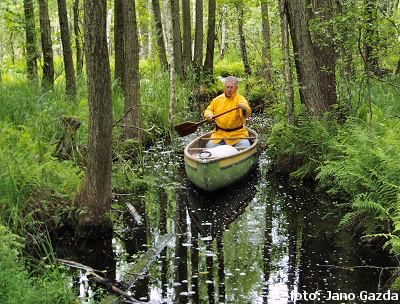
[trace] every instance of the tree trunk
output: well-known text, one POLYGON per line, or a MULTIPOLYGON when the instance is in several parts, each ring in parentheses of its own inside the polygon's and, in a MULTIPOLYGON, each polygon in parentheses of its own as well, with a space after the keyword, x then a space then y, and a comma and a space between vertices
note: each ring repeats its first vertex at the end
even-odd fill
POLYGON ((155 23, 156 32, 157 44, 157 51, 159 58, 161 64, 164 69, 168 69, 168 63, 166 53, 166 49, 164 41, 163 30, 162 20, 160 7, 159 0, 152 0, 152 5, 155 23))
POLYGON ((51 29, 49 16, 48 9, 48 0, 38 0, 39 4, 40 20, 40 27, 41 35, 42 49, 44 61, 43 65, 42 88, 52 88, 54 84, 54 69, 53 54, 51 34, 51 29))
POLYGON ((82 205, 87 208, 87 212, 81 220, 80 224, 83 226, 98 226, 106 223, 107 227, 111 227, 111 222, 107 221, 106 214, 111 210, 112 195, 111 180, 112 158, 112 103, 111 76, 109 64, 106 36, 106 0, 85 0, 84 5, 85 27, 85 48, 88 89, 89 117, 89 136, 87 165, 85 183, 83 188, 78 198, 82 205))
POLYGON ((74 21, 74 32, 75 36, 76 56, 76 63, 77 75, 81 75, 82 74, 83 64, 83 54, 81 44, 81 34, 79 24, 80 20, 79 16, 80 16, 79 10, 80 11, 79 7, 80 3, 79 0, 75 0, 74 3, 73 9, 74 21))
POLYGON ((195 31, 194 52, 194 56, 193 61, 198 74, 200 72, 203 60, 203 0, 196 0, 195 3, 196 3, 195 24, 195 31))
MULTIPOLYGON (((149 37, 148 33, 149 31, 148 26, 149 26, 147 18, 142 18, 145 20, 138 20, 138 39, 140 47, 139 52, 139 57, 140 59, 144 59, 148 58, 149 52, 149 37)), ((138 7, 141 6, 140 10, 146 10, 147 8, 147 1, 139 1, 138 2, 138 7), (143 3, 139 4, 141 2, 143 3)))
POLYGON ((34 7, 33 0, 24 0, 25 27, 26 39, 26 49, 27 71, 28 80, 36 82, 38 77, 37 64, 36 34, 35 24, 34 7))
POLYGON ((260 1, 261 5, 262 27, 262 34, 264 42, 262 49, 263 57, 265 63, 264 72, 265 70, 265 75, 268 81, 272 84, 273 82, 273 68, 271 52, 271 36, 270 31, 269 14, 268 1, 266 0, 262 0, 260 1))
MULTIPOLYGON (((349 24, 339 33, 342 39, 338 39, 336 43, 340 50, 340 54, 342 58, 344 65, 344 69, 343 73, 346 79, 353 79, 355 74, 355 69, 353 63, 353 57, 351 51, 351 46, 349 42, 350 40, 350 34, 352 31, 351 24, 349 24)), ((342 1, 336 0, 336 6, 338 15, 341 16, 343 15, 347 8, 343 9, 342 1)))
MULTIPOLYGON (((170 86, 169 107, 169 123, 171 126, 174 125, 175 108, 176 102, 176 76, 175 61, 171 59, 170 70, 170 86)), ((174 58, 175 56, 173 47, 169 48, 171 58, 174 58)), ((172 40, 172 33, 171 32, 169 36, 172 40)), ((172 28, 170 26, 169 30, 172 32, 172 28)))
POLYGON ((74 96, 76 95, 76 81, 74 67, 73 62, 71 45, 67 11, 66 2, 65 0, 57 0, 60 26, 62 46, 66 81, 66 91, 67 95, 74 96))
POLYGON ((173 48, 174 56, 173 60, 175 60, 175 67, 177 74, 181 77, 183 77, 183 72, 182 49, 181 34, 180 27, 180 23, 179 4, 179 0, 170 0, 171 23, 172 25, 172 44, 173 48))
POLYGON ((124 0, 124 21, 125 59, 125 75, 129 75, 125 80, 124 93, 125 97, 124 110, 127 114, 124 120, 123 137, 126 139, 130 139, 134 138, 141 139, 142 135, 140 127, 141 124, 140 119, 141 108, 140 110, 140 90, 139 67, 139 51, 138 30, 136 16, 136 6, 135 1, 128 0, 124 0))
MULTIPOLYGON (((330 100, 326 97, 330 95, 325 93, 322 86, 320 85, 323 81, 320 68, 318 64, 308 25, 309 19, 306 9, 306 5, 305 0, 294 1, 284 0, 284 10, 288 18, 295 57, 296 68, 300 90, 299 88, 301 100, 306 106, 310 115, 320 117, 322 117, 324 113, 330 110, 330 105, 336 102, 334 100, 330 100)), ((330 88, 335 89, 334 85, 330 84, 330 88)))
POLYGON ((241 3, 237 5, 238 17, 238 30, 240 43, 240 47, 242 59, 244 67, 244 71, 247 76, 251 75, 253 73, 252 72, 248 58, 247 49, 246 45, 244 32, 243 28, 244 20, 244 13, 243 4, 241 3))
POLYGON ((400 58, 397 63, 397 66, 395 74, 398 75, 400 75, 400 58))
POLYGON ((111 9, 109 9, 107 13, 107 26, 106 24, 107 31, 106 29, 107 41, 108 51, 110 55, 112 54, 112 50, 111 35, 111 27, 113 16, 113 10, 111 9))
POLYGON ((15 65, 15 56, 14 39, 14 34, 11 32, 9 39, 10 53, 11 53, 10 56, 11 54, 12 65, 15 65))
POLYGON ((192 61, 191 39, 191 25, 190 4, 190 0, 182 0, 182 14, 183 36, 183 63, 185 68, 187 68, 191 65, 192 61))
POLYGON ((280 0, 281 20, 282 43, 283 57, 283 64, 285 85, 286 105, 286 120, 288 124, 294 123, 294 92, 293 88, 292 67, 290 56, 290 46, 288 22, 287 16, 283 9, 283 2, 284 1, 280 0))
POLYGON ((115 60, 115 80, 120 84, 123 89, 125 80, 125 62, 124 47, 125 49, 124 42, 124 17, 123 0, 114 0, 114 11, 115 9, 114 16, 114 38, 115 60))
POLYGON ((2 78, 3 62, 4 53, 5 37, 5 22, 4 13, 1 18, 1 31, 0 48, 0 82, 2 82, 2 78))
POLYGON ((208 22, 207 41, 206 56, 204 64, 204 70, 206 74, 212 76, 213 74, 214 49, 215 39, 216 14, 216 0, 209 0, 208 5, 208 22))
POLYGON ((318 38, 313 40, 314 52, 316 58, 316 62, 320 72, 320 86, 326 100, 329 100, 329 104, 333 104, 337 103, 336 88, 336 57, 334 43, 334 31, 331 22, 333 19, 333 0, 313 0, 314 6, 311 12, 311 18, 317 18, 318 22, 320 20, 325 24, 322 28, 323 30, 321 36, 321 28, 317 34, 311 33, 318 38))
POLYGON ((381 76, 382 72, 379 66, 379 62, 378 58, 377 49, 376 48, 379 42, 377 26, 377 5, 375 0, 365 0, 365 35, 364 40, 365 64, 369 65, 368 69, 377 76, 381 76))
POLYGON ((226 18, 228 5, 224 4, 222 9, 221 22, 221 42, 220 55, 220 59, 221 61, 224 57, 226 51, 227 45, 227 29, 226 18))

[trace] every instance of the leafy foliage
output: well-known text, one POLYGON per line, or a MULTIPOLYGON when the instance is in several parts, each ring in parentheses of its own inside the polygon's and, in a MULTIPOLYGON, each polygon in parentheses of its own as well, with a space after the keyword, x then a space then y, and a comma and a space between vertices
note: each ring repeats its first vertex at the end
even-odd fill
POLYGON ((45 275, 39 279, 31 276, 28 271, 23 261, 20 256, 20 252, 22 248, 22 239, 16 235, 11 233, 8 229, 0 224, 0 256, 2 257, 0 260, 0 302, 6 304, 19 303, 74 303, 74 294, 67 277, 62 274, 59 269, 55 268, 45 270, 45 275))

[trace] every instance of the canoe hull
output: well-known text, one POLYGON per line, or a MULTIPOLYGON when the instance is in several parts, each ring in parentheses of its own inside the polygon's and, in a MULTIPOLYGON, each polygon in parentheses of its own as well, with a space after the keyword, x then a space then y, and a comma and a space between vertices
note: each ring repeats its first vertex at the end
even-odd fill
MULTIPOLYGON (((185 169, 187 176, 192 183, 203 190, 212 191, 228 186, 238 181, 244 177, 256 167, 258 160, 257 140, 255 140, 251 147, 232 156, 210 161, 193 158, 185 148, 185 169)), ((252 135, 256 134, 253 130, 252 135)))

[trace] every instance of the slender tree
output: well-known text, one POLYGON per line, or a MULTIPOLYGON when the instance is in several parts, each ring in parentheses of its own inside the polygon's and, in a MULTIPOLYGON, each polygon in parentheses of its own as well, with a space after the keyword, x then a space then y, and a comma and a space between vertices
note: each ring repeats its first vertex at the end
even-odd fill
POLYGON ((286 121, 290 124, 294 123, 295 118, 294 115, 294 92, 293 88, 292 67, 290 55, 290 43, 288 23, 287 16, 283 8, 283 0, 280 0, 281 27, 282 39, 283 61, 284 78, 285 82, 286 108, 286 121))
POLYGON ((177 74, 181 77, 183 77, 183 67, 182 50, 182 46, 180 26, 179 2, 179 1, 180 0, 170 0, 171 23, 172 25, 172 45, 174 49, 173 51, 174 55, 173 59, 175 60, 175 67, 177 74))
POLYGON ((185 68, 186 68, 191 65, 192 61, 192 54, 191 33, 191 25, 190 4, 190 0, 182 0, 182 14, 183 36, 183 47, 182 51, 183 57, 183 63, 185 68))
POLYGON ((40 27, 42 47, 43 57, 44 61, 43 66, 43 73, 42 86, 43 88, 52 87, 54 84, 54 69, 53 52, 51 34, 51 29, 49 16, 48 9, 48 0, 38 0, 39 4, 40 22, 40 27))
POLYGON ((265 67, 264 69, 267 80, 272 84, 273 82, 273 68, 271 52, 271 36, 270 32, 269 13, 268 0, 261 0, 260 3, 261 7, 262 27, 262 35, 264 42, 262 49, 263 58, 265 67))
POLYGON ((152 0, 152 5, 155 23, 156 32, 157 44, 157 51, 161 65, 166 69, 168 67, 168 63, 166 53, 166 49, 164 41, 163 29, 161 13, 160 7, 159 0, 152 0))
POLYGON ((243 3, 241 2, 237 4, 238 18, 238 30, 240 45, 241 55, 244 67, 244 71, 247 76, 251 75, 252 73, 251 67, 249 62, 246 44, 244 32, 243 28, 244 22, 244 12, 243 3))
POLYGON ((36 33, 35 24, 34 7, 33 0, 24 0, 25 25, 26 43, 26 49, 27 71, 28 79, 31 81, 37 81, 38 73, 37 69, 37 64, 36 33))
POLYGON ((111 74, 109 65, 107 44, 106 37, 106 0, 84 0, 85 30, 84 29, 85 42, 85 49, 88 90, 89 116, 89 137, 87 157, 87 164, 85 181, 78 198, 82 206, 87 207, 87 212, 81 220, 81 226, 96 226, 103 225, 111 229, 111 222, 106 220, 106 215, 111 209, 112 196, 111 179, 112 157, 112 105, 111 74))
MULTIPOLYGON (((355 74, 355 70, 353 62, 353 56, 351 50, 351 35, 353 31, 353 27, 352 24, 346 23, 341 28, 339 35, 335 35, 341 37, 341 39, 337 39, 335 43, 336 43, 338 50, 339 48, 340 56, 344 64, 343 73, 346 79, 352 79, 355 74)), ((338 16, 342 16, 346 14, 347 9, 344 5, 341 0, 336 0, 335 5, 336 3, 336 8, 338 16)))
POLYGON ((228 34, 227 29, 227 25, 226 18, 228 6, 225 3, 222 8, 221 17, 221 41, 220 56, 220 60, 222 60, 224 58, 227 46, 227 36, 228 34))
POLYGON ((111 31, 113 16, 113 10, 111 7, 107 12, 107 31, 106 33, 107 37, 107 41, 108 51, 111 56, 112 53, 112 48, 111 35, 111 31))
POLYGON ((205 73, 212 76, 213 74, 214 49, 215 42, 215 38, 216 34, 215 35, 216 19, 216 0, 209 0, 208 5, 208 20, 207 41, 206 56, 204 64, 204 69, 205 73))
POLYGON ((199 73, 203 60, 203 0, 196 0, 195 5, 196 3, 195 24, 195 31, 194 52, 194 65, 199 73))
POLYGON ((397 63, 397 65, 395 73, 396 75, 400 75, 400 58, 397 63))
POLYGON ((76 80, 72 54, 70 34, 68 23, 68 17, 67 13, 66 0, 57 0, 58 5, 58 9, 59 19, 60 25, 61 37, 63 52, 64 65, 66 81, 66 93, 71 96, 75 96, 76 92, 76 80))
POLYGON ((142 134, 140 127, 140 115, 141 111, 140 106, 140 92, 139 69, 139 51, 138 30, 136 16, 136 8, 135 1, 129 0, 124 0, 123 4, 124 14, 124 26, 125 56, 125 74, 130 76, 125 78, 124 92, 125 98, 124 109, 127 114, 124 120, 123 136, 125 139, 130 138, 141 138, 142 134))
POLYGON ((74 0, 73 11, 73 16, 74 24, 73 22, 75 38, 76 56, 76 65, 77 75, 81 75, 82 74, 83 66, 83 53, 81 45, 81 33, 79 24, 80 22, 80 1, 78 0, 74 0))
POLYGON ((5 38, 4 40, 5 32, 5 21, 4 14, 2 14, 1 19, 1 31, 0 48, 0 82, 2 82, 2 72, 3 66, 4 48, 4 44, 5 38))
POLYGON ((365 0, 365 33, 364 42, 365 64, 369 66, 367 68, 373 73, 378 76, 382 75, 382 71, 379 65, 379 63, 377 51, 377 47, 379 39, 378 37, 379 35, 377 28, 377 5, 376 0, 365 0))
POLYGON ((123 0, 114 0, 114 11, 115 9, 114 16, 114 38, 115 60, 115 78, 124 88, 125 78, 125 56, 124 51, 125 47, 124 38, 124 17, 123 0))

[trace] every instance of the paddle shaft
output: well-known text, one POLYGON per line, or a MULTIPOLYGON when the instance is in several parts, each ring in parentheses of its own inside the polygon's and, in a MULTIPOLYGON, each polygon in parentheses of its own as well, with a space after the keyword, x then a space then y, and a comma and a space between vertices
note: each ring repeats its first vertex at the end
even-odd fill
MULTIPOLYGON (((239 109, 240 109, 240 107, 236 107, 234 108, 229 110, 221 113, 217 115, 216 115, 212 118, 214 119, 218 117, 233 111, 239 109)), ((196 122, 196 126, 198 126, 208 121, 208 119, 205 119, 201 121, 197 123, 196 122)))

